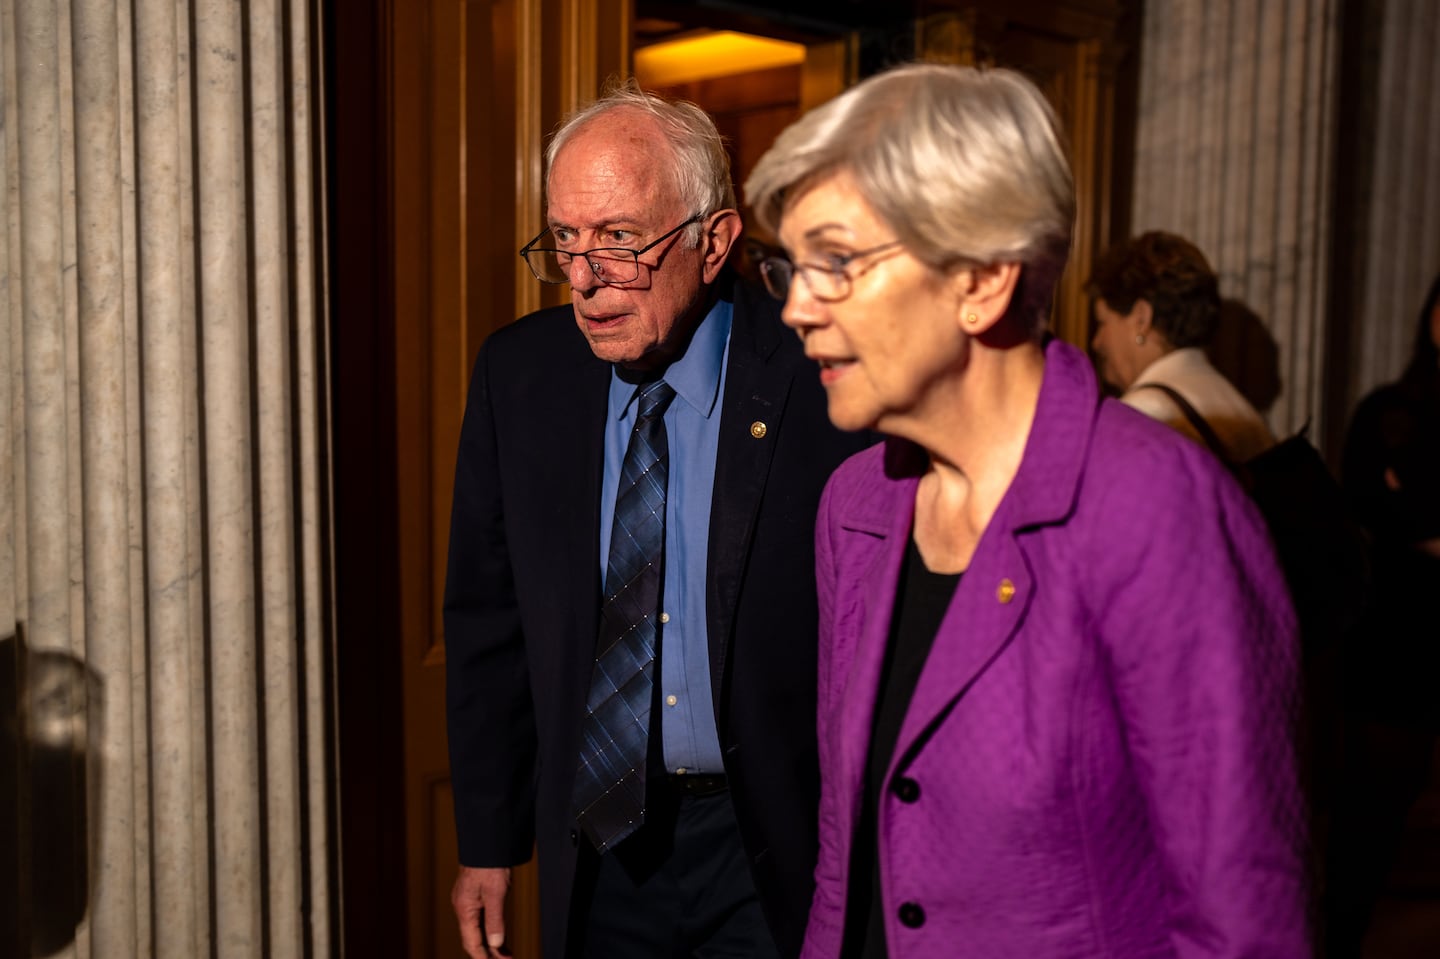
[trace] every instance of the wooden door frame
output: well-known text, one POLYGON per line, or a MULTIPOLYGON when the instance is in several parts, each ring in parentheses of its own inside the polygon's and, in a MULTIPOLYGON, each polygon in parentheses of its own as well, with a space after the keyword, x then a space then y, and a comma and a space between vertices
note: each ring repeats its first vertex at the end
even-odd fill
POLYGON ((389 26, 393 0, 324 0, 326 197, 332 377, 333 538, 335 579, 333 691, 337 769, 330 783, 336 796, 333 906, 339 913, 341 956, 402 956, 408 953, 405 851, 405 811, 400 770, 403 764, 403 728, 399 682, 398 495, 395 472, 395 372, 391 353, 394 331, 389 185, 389 26))
MULTIPOLYGON (((406 797, 404 637, 417 630, 438 637, 438 612, 428 594, 444 569, 433 569, 424 589, 411 587, 400 557, 419 555, 407 544, 418 534, 404 507, 418 482, 434 492, 437 468, 401 474, 403 421, 414 414, 401 408, 397 355, 395 90, 394 16, 412 16, 418 0, 321 0, 325 57, 326 193, 333 419, 334 659, 331 680, 338 765, 331 782, 335 797, 332 905, 345 956, 411 955, 417 896, 446 896, 446 890, 417 891, 416 884, 432 880, 415 872, 413 824, 406 797)), ((515 14, 513 62, 516 125, 514 224, 539 223, 542 139, 566 111, 596 95, 603 79, 628 64, 631 0, 505 0, 515 14)), ((513 310, 499 318, 494 307, 461 309, 463 353, 472 354, 491 327, 540 304, 540 291, 507 247, 513 310)), ((1128 193, 1111 194, 1086 232, 1098 243, 1127 229, 1128 193)), ((445 537, 438 513, 448 512, 448 495, 432 497, 421 554, 434 558, 445 537)), ((1128 182, 1128 137, 1112 128, 1116 166, 1091 175, 1122 190, 1128 182)), ((1113 91, 1113 60, 1091 60, 1113 91)), ((825 78, 844 65, 847 52, 836 44, 825 78)), ((429 434, 426 449, 446 450, 455 437, 429 434)), ((1010 0, 1012 11, 1031 11, 1037 4, 1010 0)))
MULTIPOLYGON (((401 383, 424 379, 431 357, 397 350, 397 338, 415 333, 429 344, 438 331, 464 355, 449 358, 467 372, 475 350, 491 329, 540 304, 540 294, 507 236, 494 238, 495 250, 482 251, 515 272, 505 291, 483 303, 465 291, 417 291, 402 267, 399 230, 429 232, 434 224, 408 206, 417 195, 399 176, 414 174, 414 159, 396 139, 418 92, 396 73, 415 58, 406 31, 427 0, 322 0, 325 76, 328 271, 332 352, 335 589, 333 683, 336 750, 333 875, 341 955, 410 956, 432 938, 415 924, 429 922, 428 902, 448 899, 414 846, 426 840, 415 796, 407 796, 406 690, 413 685, 414 645, 422 644, 426 668, 443 664, 436 582, 442 581, 449 479, 443 463, 452 459, 464 388, 418 398, 401 383), (432 424, 444 404, 443 428, 415 437, 413 423, 432 424)), ((506 20, 516 43, 461 55, 462 67, 496 69, 511 83, 516 106, 513 223, 539 223, 543 138, 564 113, 597 94, 603 80, 628 65, 632 0, 502 0, 474 6, 474 15, 506 20)), ((520 891, 515 898, 521 925, 538 926, 538 906, 520 891)), ((487 21, 473 34, 479 44, 493 26, 487 21)), ((484 82, 461 79, 467 89, 486 90, 484 82)))

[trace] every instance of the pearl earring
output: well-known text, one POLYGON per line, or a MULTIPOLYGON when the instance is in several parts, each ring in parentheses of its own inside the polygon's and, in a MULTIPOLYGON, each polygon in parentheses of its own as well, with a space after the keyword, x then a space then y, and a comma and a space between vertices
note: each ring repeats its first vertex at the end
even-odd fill
POLYGON ((1146 341, 1144 334, 1136 334, 1136 345, 1144 345, 1146 341))

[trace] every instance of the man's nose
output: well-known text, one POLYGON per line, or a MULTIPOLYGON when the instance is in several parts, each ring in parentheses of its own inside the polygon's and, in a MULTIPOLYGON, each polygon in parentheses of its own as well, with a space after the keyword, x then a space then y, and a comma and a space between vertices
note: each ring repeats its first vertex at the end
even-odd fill
POLYGON ((577 255, 573 257, 568 267, 569 281, 573 290, 583 292, 600 285, 594 271, 586 257, 577 255))

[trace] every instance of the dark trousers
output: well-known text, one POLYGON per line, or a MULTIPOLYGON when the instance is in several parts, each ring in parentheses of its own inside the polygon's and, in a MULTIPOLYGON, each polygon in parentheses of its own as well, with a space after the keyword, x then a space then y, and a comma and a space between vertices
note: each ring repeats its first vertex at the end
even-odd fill
POLYGON ((760 907, 728 791, 706 796, 666 796, 656 803, 653 788, 645 825, 608 854, 598 856, 583 840, 571 919, 570 956, 593 959, 778 959, 778 954, 760 907))

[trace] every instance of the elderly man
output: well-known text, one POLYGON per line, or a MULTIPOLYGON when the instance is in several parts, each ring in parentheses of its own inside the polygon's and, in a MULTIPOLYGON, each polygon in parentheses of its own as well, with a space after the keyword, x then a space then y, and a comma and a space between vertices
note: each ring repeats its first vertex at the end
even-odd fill
POLYGON ((660 100, 631 85, 601 99, 566 121, 549 145, 547 228, 521 251, 539 281, 570 284, 572 305, 529 315, 489 338, 476 360, 458 454, 445 607, 449 738, 461 866, 452 897, 467 952, 477 958, 501 949, 509 871, 538 845, 545 957, 789 956, 798 953, 813 886, 816 834, 814 515, 820 490, 831 469, 866 440, 831 429, 814 370, 781 326, 775 301, 735 281, 724 264, 741 230, 722 142, 710 118, 693 105, 660 100))

